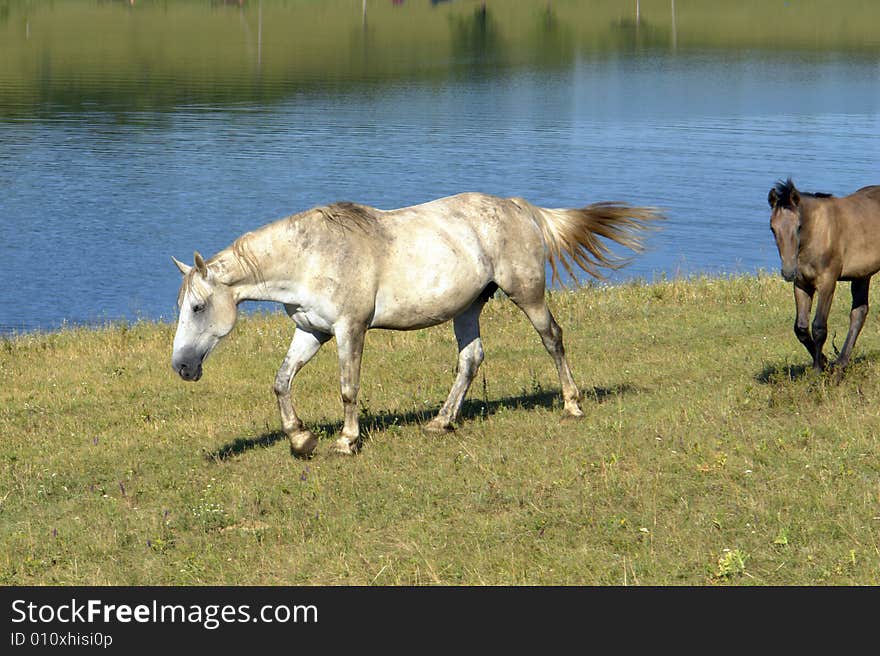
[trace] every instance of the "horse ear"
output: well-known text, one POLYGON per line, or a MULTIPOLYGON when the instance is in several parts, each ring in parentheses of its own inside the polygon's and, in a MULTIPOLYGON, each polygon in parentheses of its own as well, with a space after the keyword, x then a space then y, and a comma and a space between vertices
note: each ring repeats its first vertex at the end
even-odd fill
POLYGON ((794 188, 792 188, 790 196, 790 201, 792 206, 796 208, 799 204, 800 199, 800 195, 798 191, 794 188))
POLYGON ((201 275, 206 278, 208 273, 206 264, 204 260, 198 251, 194 251, 194 260, 195 266, 201 275))
POLYGON ((191 267, 181 262, 172 256, 171 258, 177 267, 184 276, 191 270, 191 267))
POLYGON ((775 208, 777 203, 779 199, 778 193, 775 188, 771 188, 771 189, 768 195, 768 202, 771 208, 775 208))

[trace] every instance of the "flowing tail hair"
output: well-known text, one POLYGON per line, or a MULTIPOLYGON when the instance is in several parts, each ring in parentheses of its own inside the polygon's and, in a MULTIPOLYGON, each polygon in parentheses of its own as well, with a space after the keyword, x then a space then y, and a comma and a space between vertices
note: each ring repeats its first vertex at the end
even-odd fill
POLYGON ((624 257, 614 254, 600 238, 609 239, 637 253, 643 252, 644 248, 642 241, 643 233, 654 228, 651 222, 666 218, 656 208, 631 206, 618 202, 598 202, 579 209, 551 209, 538 207, 518 198, 513 202, 529 212, 541 231, 545 247, 545 256, 552 269, 552 280, 564 286, 559 271, 560 266, 576 281, 573 264, 598 279, 605 278, 599 267, 618 269, 630 262, 631 257, 624 257))

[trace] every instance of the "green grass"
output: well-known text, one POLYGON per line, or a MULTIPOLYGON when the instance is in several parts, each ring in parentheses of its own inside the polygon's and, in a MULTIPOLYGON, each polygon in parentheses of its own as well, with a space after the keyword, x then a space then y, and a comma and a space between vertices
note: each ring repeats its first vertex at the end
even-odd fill
MULTIPOLYGON (((855 361, 842 380, 809 371, 807 354, 792 334, 793 304, 790 286, 771 276, 596 287, 551 294, 551 306, 564 329, 569 357, 584 394, 582 422, 562 422, 556 374, 536 335, 513 304, 501 299, 489 303, 482 319, 486 359, 466 403, 464 421, 452 436, 428 437, 418 427, 443 401, 454 376, 455 348, 450 326, 409 333, 376 332, 368 334, 361 395, 364 448, 356 458, 328 453, 342 416, 332 341, 294 381, 295 404, 304 418, 322 437, 315 459, 294 459, 281 433, 271 382, 292 334, 292 325, 280 315, 248 316, 206 364, 205 377, 195 385, 179 381, 169 366, 173 325, 144 323, 19 336, 0 341, 0 447, 0 584, 395 584, 804 585, 880 584, 880 403, 880 323, 871 316, 857 345, 855 361)), ((842 287, 832 313, 829 341, 841 345, 846 329, 849 291, 842 287)))

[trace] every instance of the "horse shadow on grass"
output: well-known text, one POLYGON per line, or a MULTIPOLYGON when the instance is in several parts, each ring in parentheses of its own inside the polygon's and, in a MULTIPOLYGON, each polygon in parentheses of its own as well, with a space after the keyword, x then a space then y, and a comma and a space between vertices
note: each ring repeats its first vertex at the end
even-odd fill
MULTIPOLYGON (((518 409, 531 410, 539 408, 561 410, 563 406, 561 394, 558 390, 539 389, 533 392, 489 401, 482 399, 466 399, 462 406, 459 420, 465 422, 494 415, 501 409, 518 409)), ((361 436, 371 432, 382 431, 394 426, 423 425, 436 416, 440 406, 428 409, 398 413, 382 411, 377 413, 365 412, 360 417, 361 436)), ((259 447, 265 448, 288 438, 282 430, 268 432, 256 437, 239 437, 215 450, 205 453, 205 460, 218 462, 227 460, 259 447)), ((626 384, 609 387, 596 387, 582 391, 582 401, 600 404, 611 398, 638 391, 636 387, 626 384)), ((315 423, 309 427, 319 437, 337 434, 342 429, 342 421, 315 423)))
POLYGON ((783 380, 795 381, 804 377, 813 367, 809 364, 805 364, 795 365, 788 363, 777 364, 767 363, 762 370, 754 376, 755 381, 762 384, 769 384, 783 380))
MULTIPOLYGON (((803 364, 792 364, 787 362, 775 364, 769 363, 765 364, 761 372, 755 374, 754 379, 758 383, 766 385, 787 381, 798 381, 809 374, 813 373, 812 364, 808 362, 803 364)), ((870 363, 880 361, 880 352, 871 352, 852 357, 846 371, 830 365, 821 375, 826 376, 838 383, 842 380, 847 370, 864 363, 870 363)))

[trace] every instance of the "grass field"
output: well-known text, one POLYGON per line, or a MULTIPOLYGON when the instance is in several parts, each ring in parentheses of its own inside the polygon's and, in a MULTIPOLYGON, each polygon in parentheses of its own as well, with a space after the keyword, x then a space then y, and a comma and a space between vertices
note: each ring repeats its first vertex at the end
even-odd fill
MULTIPOLYGON (((328 453, 342 416, 332 341, 294 381, 294 401, 305 420, 323 436, 314 459, 294 459, 280 430, 271 382, 292 334, 292 325, 280 315, 247 316, 209 362, 200 383, 184 384, 169 367, 173 325, 145 323, 20 336, 0 340, 0 440, 3 449, 0 506, 0 584, 370 584, 805 585, 880 584, 880 323, 874 310, 856 348, 856 359, 842 380, 809 371, 807 354, 792 334, 793 306, 790 287, 774 276, 639 283, 552 293, 550 304, 565 332, 568 354, 584 394, 582 422, 560 422, 561 402, 552 363, 523 315, 504 299, 490 301, 482 319, 486 360, 466 402, 464 422, 448 437, 428 437, 418 427, 443 401, 454 376, 455 348, 450 326, 409 333, 376 332, 368 334, 360 401, 366 438, 360 455, 346 458, 328 453)), ((832 310, 828 350, 844 341, 849 304, 845 285, 832 310)))

